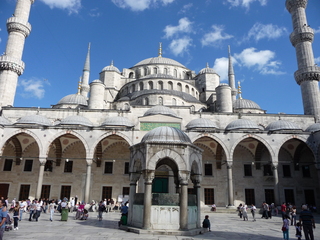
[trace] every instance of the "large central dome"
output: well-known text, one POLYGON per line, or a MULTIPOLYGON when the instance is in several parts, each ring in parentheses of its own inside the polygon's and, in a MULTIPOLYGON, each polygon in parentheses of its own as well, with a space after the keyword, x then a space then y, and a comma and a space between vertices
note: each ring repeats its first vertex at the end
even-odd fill
POLYGON ((149 58, 141 61, 137 63, 134 67, 145 65, 161 64, 162 65, 170 65, 177 66, 181 67, 186 68, 185 66, 178 62, 172 59, 167 58, 163 57, 152 57, 154 58, 149 58))

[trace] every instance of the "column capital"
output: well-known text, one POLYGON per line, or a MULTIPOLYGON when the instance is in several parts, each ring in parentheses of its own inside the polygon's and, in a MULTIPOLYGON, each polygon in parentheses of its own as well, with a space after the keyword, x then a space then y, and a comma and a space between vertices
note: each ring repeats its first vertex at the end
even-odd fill
POLYGON ((190 172, 185 170, 180 170, 178 174, 179 174, 179 181, 180 185, 188 185, 188 181, 190 177, 190 172))
POLYGON ((227 169, 232 169, 233 163, 233 161, 232 160, 228 160, 226 161, 227 169))
POLYGON ((93 162, 93 160, 91 159, 86 159, 87 166, 91 166, 93 162))
POLYGON ((202 175, 199 174, 199 175, 194 174, 193 176, 192 174, 190 178, 191 180, 195 186, 200 186, 200 184, 202 180, 202 175))
POLYGON ((130 183, 131 181, 130 185, 131 183, 136 184, 136 183, 139 179, 141 175, 141 173, 139 172, 131 172, 130 175, 130 183))
POLYGON ((146 169, 142 171, 143 177, 144 179, 146 184, 152 184, 152 182, 155 176, 155 172, 154 170, 150 170, 146 169))
POLYGON ((271 163, 273 170, 276 170, 278 168, 278 164, 280 163, 276 162, 271 162, 271 163))

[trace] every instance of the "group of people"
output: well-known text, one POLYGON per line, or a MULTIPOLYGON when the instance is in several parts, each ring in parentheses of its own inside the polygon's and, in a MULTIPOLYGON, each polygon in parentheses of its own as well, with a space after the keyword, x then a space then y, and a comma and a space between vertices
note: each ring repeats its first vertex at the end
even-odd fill
POLYGON ((242 217, 244 221, 247 220, 248 222, 248 212, 247 214, 248 209, 250 209, 250 211, 252 215, 253 221, 256 221, 255 215, 256 211, 256 206, 253 204, 252 203, 250 208, 245 204, 239 204, 238 208, 237 206, 238 215, 241 219, 242 217))

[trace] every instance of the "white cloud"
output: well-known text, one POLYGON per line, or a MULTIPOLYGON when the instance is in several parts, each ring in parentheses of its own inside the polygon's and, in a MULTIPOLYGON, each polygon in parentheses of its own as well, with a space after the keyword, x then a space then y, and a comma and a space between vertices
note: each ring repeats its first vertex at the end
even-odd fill
MULTIPOLYGON (((23 89, 23 93, 21 95, 25 98, 34 98, 41 99, 43 98, 45 93, 44 87, 45 81, 43 80, 35 79, 25 80, 27 79, 23 79, 19 81, 19 87, 20 85, 23 89)), ((49 84, 48 82, 47 84, 49 84)))
POLYGON ((165 5, 169 4, 175 1, 176 0, 112 0, 113 3, 117 6, 121 8, 128 8, 133 11, 143 11, 148 8, 157 6, 158 3, 165 5))
POLYGON ((318 58, 315 58, 315 63, 320 66, 320 57, 316 57, 318 58))
POLYGON ((228 79, 228 58, 224 57, 222 58, 217 58, 214 63, 213 69, 217 72, 220 77, 220 80, 221 82, 229 80, 228 79))
POLYGON ((320 27, 316 28, 318 29, 314 29, 314 33, 316 34, 320 33, 320 27))
POLYGON ((188 18, 184 17, 186 18, 181 18, 179 21, 179 25, 177 26, 172 26, 170 25, 166 26, 164 30, 165 34, 165 38, 169 38, 179 33, 188 33, 192 32, 192 22, 190 22, 188 18))
POLYGON ((41 0, 42 2, 46 4, 51 8, 56 8, 65 9, 69 11, 69 13, 78 13, 78 11, 81 7, 81 0, 41 0))
POLYGON ((250 29, 248 34, 248 38, 253 38, 257 41, 264 38, 271 39, 275 39, 280 37, 286 34, 287 33, 287 29, 283 27, 278 27, 277 25, 269 24, 265 25, 260 23, 255 23, 251 29, 250 29))
POLYGON ((241 6, 248 9, 250 8, 250 4, 251 4, 256 1, 260 2, 261 5, 264 6, 267 4, 267 0, 226 0, 227 3, 231 4, 232 7, 236 7, 241 6))
POLYGON ((95 9, 91 9, 89 13, 89 16, 94 17, 100 17, 101 14, 100 13, 98 8, 93 8, 95 9))
POLYGON ((182 37, 184 38, 176 39, 172 40, 172 41, 169 46, 170 49, 175 56, 179 55, 183 55, 186 52, 188 52, 189 47, 192 46, 192 39, 188 37, 182 37))
POLYGON ((233 36, 226 33, 223 33, 224 29, 224 27, 223 26, 213 25, 213 27, 212 25, 213 31, 206 34, 205 34, 201 40, 202 46, 216 45, 217 44, 221 43, 222 40, 224 40, 232 38, 233 36))
POLYGON ((258 71, 262 74, 269 74, 278 75, 283 74, 285 73, 277 70, 281 64, 281 62, 273 60, 275 57, 275 53, 269 50, 264 50, 258 51, 254 48, 248 48, 243 50, 240 54, 236 54, 234 55, 236 60, 242 65, 248 68, 254 68, 254 70, 258 71))
POLYGON ((183 14, 187 12, 189 9, 193 7, 193 3, 189 3, 189 4, 184 5, 180 11, 179 10, 179 14, 183 14))

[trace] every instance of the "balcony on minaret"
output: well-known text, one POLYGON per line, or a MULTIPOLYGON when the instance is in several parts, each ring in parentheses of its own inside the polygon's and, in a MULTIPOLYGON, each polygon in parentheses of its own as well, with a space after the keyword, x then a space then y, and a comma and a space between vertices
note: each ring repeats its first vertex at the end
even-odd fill
POLYGON ((304 81, 319 81, 320 79, 320 67, 315 65, 316 66, 311 66, 307 67, 297 70, 294 74, 295 79, 298 85, 299 83, 299 85, 304 81))
POLYGON ((297 43, 304 42, 306 41, 313 42, 314 36, 314 31, 311 27, 307 26, 303 26, 302 28, 295 29, 290 35, 290 40, 293 46, 295 47, 297 43))
POLYGON ((30 23, 21 21, 18 17, 9 17, 11 18, 7 19, 7 28, 8 32, 15 31, 21 32, 21 33, 25 35, 25 37, 28 37, 31 31, 31 25, 30 23))
POLYGON ((3 70, 7 70, 16 72, 19 76, 23 73, 25 66, 24 62, 18 59, 13 58, 6 55, 2 55, 1 57, 0 55, 0 71, 3 70))

